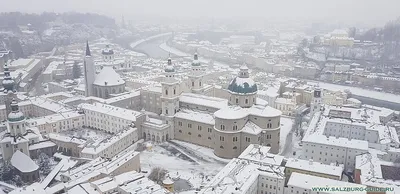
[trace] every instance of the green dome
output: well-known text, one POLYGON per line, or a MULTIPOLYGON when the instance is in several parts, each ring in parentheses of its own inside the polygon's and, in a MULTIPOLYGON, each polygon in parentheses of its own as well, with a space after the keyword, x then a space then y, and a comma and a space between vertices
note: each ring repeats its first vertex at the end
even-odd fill
POLYGON ((244 94, 249 94, 256 93, 257 91, 257 86, 255 82, 250 78, 235 77, 231 82, 228 87, 228 90, 233 93, 244 94))

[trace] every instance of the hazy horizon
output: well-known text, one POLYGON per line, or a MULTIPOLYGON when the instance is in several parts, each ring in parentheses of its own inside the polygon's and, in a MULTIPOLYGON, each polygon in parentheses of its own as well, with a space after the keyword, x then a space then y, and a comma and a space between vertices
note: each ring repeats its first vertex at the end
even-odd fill
POLYGON ((151 17, 190 18, 256 18, 280 21, 305 21, 314 22, 318 21, 335 22, 340 22, 350 24, 355 24, 360 23, 372 26, 376 25, 380 26, 388 21, 393 20, 399 17, 398 7, 400 7, 400 1, 396 0, 385 0, 381 1, 373 0, 285 0, 278 1, 270 0, 200 0, 196 1, 190 0, 86 0, 17 0, 9 1, 1 0, 3 5, 0 9, 0 12, 18 11, 23 12, 38 13, 46 11, 51 12, 70 12, 68 11, 99 13, 113 17, 118 20, 123 15, 128 19, 137 19, 141 16, 151 17))

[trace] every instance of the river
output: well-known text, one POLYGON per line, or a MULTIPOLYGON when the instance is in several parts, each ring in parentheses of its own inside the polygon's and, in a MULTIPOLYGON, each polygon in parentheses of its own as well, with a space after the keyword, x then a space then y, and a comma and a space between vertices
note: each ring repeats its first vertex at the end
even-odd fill
POLYGON ((147 41, 140 44, 133 48, 134 51, 139 52, 145 54, 149 57, 157 59, 164 59, 168 58, 169 54, 168 52, 160 48, 159 45, 166 42, 166 41, 169 37, 170 36, 166 37, 162 37, 147 41))

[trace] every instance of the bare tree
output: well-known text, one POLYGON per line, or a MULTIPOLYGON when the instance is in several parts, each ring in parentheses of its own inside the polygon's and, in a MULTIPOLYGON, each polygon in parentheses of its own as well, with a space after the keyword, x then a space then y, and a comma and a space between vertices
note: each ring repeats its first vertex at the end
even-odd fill
POLYGON ((168 171, 160 167, 155 167, 155 169, 154 167, 148 177, 151 180, 155 182, 160 184, 164 180, 166 175, 168 171))

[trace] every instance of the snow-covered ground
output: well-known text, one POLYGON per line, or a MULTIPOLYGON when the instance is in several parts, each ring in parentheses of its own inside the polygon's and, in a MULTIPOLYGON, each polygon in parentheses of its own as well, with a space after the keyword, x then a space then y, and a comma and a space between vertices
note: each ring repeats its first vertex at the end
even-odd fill
POLYGON ((184 151, 195 152, 198 158, 199 157, 210 162, 216 161, 221 163, 226 164, 230 162, 230 159, 226 159, 218 157, 214 154, 213 149, 197 145, 190 143, 177 140, 170 140, 173 142, 180 145, 186 149, 182 151, 184 151))
MULTIPOLYGON (((153 145, 152 149, 143 151, 140 156, 142 170, 150 172, 152 168, 156 167, 160 167, 165 169, 168 171, 168 175, 173 179, 179 178, 187 180, 194 188, 198 188, 199 186, 204 185, 224 167, 224 164, 217 163, 201 162, 195 162, 182 156, 180 152, 171 151, 170 148, 166 149, 160 145, 153 145)), ((163 144, 163 146, 169 146, 168 142, 163 144)))

